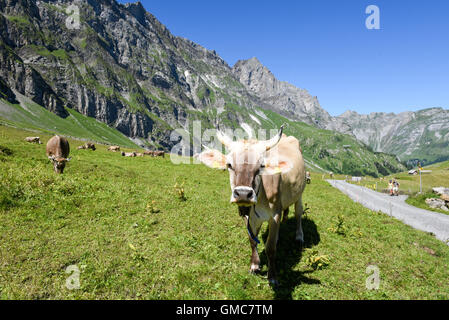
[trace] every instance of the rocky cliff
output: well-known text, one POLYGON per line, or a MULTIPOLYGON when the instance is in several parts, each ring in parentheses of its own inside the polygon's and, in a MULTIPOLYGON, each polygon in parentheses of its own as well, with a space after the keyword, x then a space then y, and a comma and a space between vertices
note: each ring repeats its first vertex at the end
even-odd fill
POLYGON ((67 116, 66 106, 104 122, 132 138, 137 138, 166 148, 170 146, 169 136, 172 129, 185 126, 189 120, 196 119, 204 121, 206 127, 222 122, 220 118, 240 120, 241 115, 234 111, 235 106, 244 106, 249 108, 259 101, 256 97, 252 97, 234 77, 229 66, 214 51, 210 51, 188 40, 173 36, 154 16, 147 12, 139 2, 123 5, 111 0, 92 1, 88 0, 65 1, 0 0, 0 62, 1 68, 0 81, 62 117, 67 116), (73 4, 79 12, 79 24, 73 12, 73 4))

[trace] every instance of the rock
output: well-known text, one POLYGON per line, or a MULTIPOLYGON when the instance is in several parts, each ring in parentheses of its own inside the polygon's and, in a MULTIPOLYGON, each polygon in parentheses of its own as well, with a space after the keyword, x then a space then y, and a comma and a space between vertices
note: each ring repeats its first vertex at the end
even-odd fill
POLYGON ((441 187, 434 187, 436 188, 432 188, 433 192, 441 196, 442 195, 444 194, 449 195, 449 188, 441 187))
POLYGON ((435 198, 427 198, 425 201, 428 206, 435 209, 441 209, 447 211, 449 210, 446 206, 446 202, 443 200, 435 198))

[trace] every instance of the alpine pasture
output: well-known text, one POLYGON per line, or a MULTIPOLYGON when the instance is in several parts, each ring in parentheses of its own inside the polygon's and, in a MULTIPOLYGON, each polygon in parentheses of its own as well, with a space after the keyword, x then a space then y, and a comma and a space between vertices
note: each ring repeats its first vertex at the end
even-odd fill
POLYGON ((266 223, 261 232, 259 250, 262 262, 261 275, 251 275, 249 271, 250 249, 246 228, 235 207, 229 203, 230 192, 228 173, 193 164, 174 165, 168 156, 164 158, 143 157, 127 158, 106 150, 108 146, 97 144, 97 151, 75 149, 86 142, 69 139, 72 158, 62 175, 55 174, 45 154, 45 144, 51 136, 0 125, 0 299, 449 299, 449 246, 430 235, 413 229, 386 215, 368 210, 352 201, 321 179, 322 173, 312 173, 312 183, 306 186, 303 198, 306 210, 303 220, 305 247, 301 250, 294 241, 296 223, 292 209, 287 223, 282 224, 278 246, 277 265, 280 283, 278 288, 270 287, 266 278, 267 266, 263 243, 267 237, 266 223), (368 290, 366 286, 372 265, 379 269, 379 289, 368 290), (71 265, 79 269, 79 288, 69 289, 66 283, 71 274, 66 272, 71 265), (43 145, 26 143, 24 137, 39 134, 43 145))

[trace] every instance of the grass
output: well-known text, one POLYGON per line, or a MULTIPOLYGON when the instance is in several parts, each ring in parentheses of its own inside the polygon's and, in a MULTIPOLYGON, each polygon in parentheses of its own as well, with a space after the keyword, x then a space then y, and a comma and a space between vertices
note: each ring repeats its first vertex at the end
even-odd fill
POLYGON ((201 165, 173 165, 168 158, 127 158, 106 151, 106 147, 99 145, 96 152, 75 149, 83 142, 70 139, 72 161, 68 163, 64 175, 55 175, 45 155, 45 142, 50 136, 42 135, 43 145, 29 144, 22 140, 29 132, 0 125, 0 147, 10 152, 0 153, 0 299, 449 299, 448 267, 449 261, 449 247, 428 234, 415 230, 388 216, 371 211, 352 201, 321 179, 321 174, 312 174, 312 183, 305 188, 304 201, 307 205, 307 217, 303 220, 306 248, 301 251, 294 243, 295 221, 292 212, 288 221, 282 225, 278 253, 278 267, 281 288, 274 290, 269 286, 266 277, 267 268, 263 242, 267 236, 265 224, 261 233, 262 276, 248 274, 250 251, 246 230, 235 208, 229 202, 229 184, 227 172, 213 170, 201 165), (380 290, 369 290, 365 288, 367 266, 375 264, 380 270, 380 290), (66 269, 74 264, 80 269, 80 288, 72 291, 66 288, 66 269), (181 186, 184 199, 178 195, 181 186))
POLYGON ((22 16, 18 15, 16 16, 6 16, 6 18, 12 22, 16 23, 21 26, 27 26, 31 25, 31 23, 26 16, 22 16))

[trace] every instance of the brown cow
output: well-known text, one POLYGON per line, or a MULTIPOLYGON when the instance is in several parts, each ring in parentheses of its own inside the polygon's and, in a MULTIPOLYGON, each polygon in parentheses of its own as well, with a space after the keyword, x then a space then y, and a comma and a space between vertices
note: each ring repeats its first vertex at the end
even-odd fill
POLYGON ((165 153, 164 151, 160 151, 156 150, 154 151, 150 150, 148 151, 144 151, 144 155, 147 155, 155 157, 160 156, 165 158, 165 153))
POLYGON ((72 158, 68 158, 70 150, 69 143, 66 138, 56 135, 49 140, 46 147, 46 152, 47 156, 53 164, 56 173, 63 173, 66 163, 72 158))
POLYGON ((120 151, 120 146, 109 146, 107 150, 109 151, 116 152, 120 151))
POLYGON ((39 137, 26 137, 25 140, 26 141, 30 143, 34 143, 41 144, 43 143, 41 142, 39 137))
POLYGON ((211 168, 220 169, 228 169, 230 176, 231 192, 231 202, 238 205, 240 215, 245 219, 252 251, 250 272, 256 272, 260 270, 260 261, 257 249, 258 240, 257 236, 264 221, 269 221, 269 232, 267 241, 265 246, 268 259, 268 279, 271 284, 277 285, 275 266, 276 244, 278 237, 282 212, 286 218, 290 205, 295 205, 295 215, 297 220, 296 239, 300 244, 304 242, 301 218, 303 212, 302 195, 306 185, 305 180, 305 166, 298 140, 294 137, 282 135, 283 125, 278 134, 273 138, 267 141, 249 140, 234 141, 220 132, 216 133, 219 141, 229 149, 230 153, 226 156, 217 150, 207 149, 198 156, 199 160, 211 168))
POLYGON ((77 148, 78 150, 85 149, 92 149, 90 150, 95 151, 96 149, 95 144, 88 142, 86 143, 85 144, 80 146, 77 148))
POLYGON ((165 152, 163 151, 154 151, 154 155, 152 156, 156 157, 160 156, 164 158, 165 158, 165 152))

